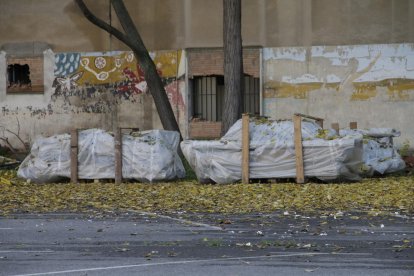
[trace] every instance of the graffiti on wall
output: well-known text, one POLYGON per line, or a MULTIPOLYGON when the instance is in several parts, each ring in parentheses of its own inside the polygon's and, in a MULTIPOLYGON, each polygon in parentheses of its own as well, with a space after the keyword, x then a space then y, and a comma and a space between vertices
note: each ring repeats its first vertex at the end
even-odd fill
MULTIPOLYGON (((61 53, 55 55, 54 85, 55 91, 52 97, 53 102, 63 98, 65 105, 69 106, 74 105, 75 102, 81 105, 84 112, 107 112, 110 108, 108 101, 108 108, 103 108, 106 97, 104 94, 110 92, 118 101, 140 101, 140 94, 149 92, 147 84, 145 80, 144 74, 132 52, 128 52, 114 51, 116 52, 94 53, 61 53), (76 100, 70 99, 76 96, 76 100), (79 102, 79 98, 84 101, 79 102)), ((163 51, 161 52, 151 52, 150 55, 156 65, 158 73, 161 77, 172 105, 178 107, 178 109, 184 109, 184 100, 178 88, 180 79, 179 72, 179 68, 182 56, 182 51, 163 51)))
POLYGON ((376 97, 382 92, 389 101, 405 101, 414 100, 414 46, 410 44, 400 44, 396 45, 369 45, 347 46, 316 46, 309 48, 266 48, 263 52, 265 76, 264 83, 264 98, 291 98, 303 99, 307 98, 309 93, 327 89, 335 91, 350 91, 350 101, 363 101, 376 97))

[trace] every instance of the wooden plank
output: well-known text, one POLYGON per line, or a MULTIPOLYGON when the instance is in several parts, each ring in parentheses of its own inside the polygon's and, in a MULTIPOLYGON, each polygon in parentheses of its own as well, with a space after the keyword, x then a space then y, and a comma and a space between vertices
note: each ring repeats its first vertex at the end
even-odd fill
POLYGON ((339 135, 339 123, 332 123, 331 126, 331 128, 335 130, 336 134, 339 135))
POLYGON ((350 122, 350 129, 357 129, 357 122, 350 122))
POLYGON ((115 158, 115 183, 118 184, 122 183, 122 135, 121 130, 120 128, 116 128, 114 135, 115 158))
POLYGON ((301 127, 301 123, 302 119, 300 115, 296 114, 295 114, 293 118, 294 126, 294 142, 295 148, 296 170, 296 182, 299 183, 304 183, 304 175, 303 154, 302 136, 301 127))
POLYGON ((249 127, 249 115, 247 114, 243 114, 242 117, 242 183, 247 184, 249 183, 249 150, 250 146, 249 127))
POLYGON ((72 129, 71 132, 71 149, 70 153, 71 165, 71 182, 74 183, 78 183, 78 130, 76 129, 72 129))
POLYGON ((316 117, 300 113, 296 113, 293 115, 297 116, 301 116, 299 117, 311 119, 317 121, 322 121, 323 123, 324 119, 322 118, 316 117))

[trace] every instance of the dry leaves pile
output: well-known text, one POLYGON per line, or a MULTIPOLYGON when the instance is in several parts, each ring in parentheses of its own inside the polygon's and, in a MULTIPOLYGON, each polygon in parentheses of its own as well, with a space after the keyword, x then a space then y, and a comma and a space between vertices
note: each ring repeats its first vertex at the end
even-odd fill
POLYGON ((0 171, 0 177, 11 181, 0 182, 0 215, 24 212, 65 212, 110 211, 121 212, 126 210, 171 212, 175 211, 240 213, 251 212, 270 212, 278 210, 292 210, 304 212, 345 210, 376 211, 397 211, 405 213, 414 213, 414 176, 407 176, 367 179, 357 183, 331 184, 320 184, 310 183, 306 184, 284 183, 262 184, 203 185, 196 182, 146 183, 126 183, 119 185, 111 183, 93 183, 73 184, 67 183, 45 184, 35 184, 17 180, 14 171, 0 171))

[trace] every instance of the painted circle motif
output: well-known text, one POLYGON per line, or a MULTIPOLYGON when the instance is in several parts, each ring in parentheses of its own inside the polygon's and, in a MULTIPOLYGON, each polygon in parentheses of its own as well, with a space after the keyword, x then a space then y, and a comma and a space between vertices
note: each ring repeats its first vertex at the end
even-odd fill
POLYGON ((101 57, 97 57, 96 59, 95 57, 95 67, 99 69, 101 69, 105 67, 106 66, 106 62, 105 58, 101 57))
POLYGON ((81 61, 81 65, 85 67, 88 66, 89 62, 89 59, 87 58, 82 58, 81 61))

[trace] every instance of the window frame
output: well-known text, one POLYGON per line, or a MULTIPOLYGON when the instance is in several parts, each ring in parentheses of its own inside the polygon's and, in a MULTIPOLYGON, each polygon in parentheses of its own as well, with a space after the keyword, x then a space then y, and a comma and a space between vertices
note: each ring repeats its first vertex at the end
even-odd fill
MULTIPOLYGON (((210 75, 208 76, 195 76, 191 79, 192 83, 192 117, 203 121, 220 122, 222 118, 224 102, 224 75, 210 75), (215 96, 215 98, 210 98, 215 96)), ((260 115, 260 79, 246 74, 245 73, 244 82, 245 87, 243 97, 243 112, 251 113, 255 115, 260 115)))

